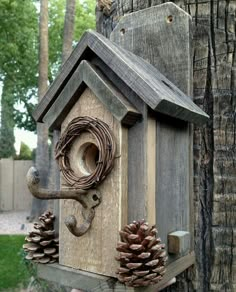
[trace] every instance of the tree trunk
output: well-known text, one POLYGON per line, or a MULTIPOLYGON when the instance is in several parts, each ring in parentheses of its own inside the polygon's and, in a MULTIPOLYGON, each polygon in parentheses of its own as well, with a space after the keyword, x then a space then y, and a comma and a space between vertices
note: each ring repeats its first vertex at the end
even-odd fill
MULTIPOLYGON (((62 64, 64 63, 69 56, 72 51, 73 36, 74 32, 75 9, 75 0, 67 0, 66 5, 66 10, 64 24, 63 42, 62 53, 62 64)), ((52 148, 50 162, 50 180, 49 185, 50 189, 59 190, 60 188, 60 174, 58 166, 54 156, 54 150, 60 136, 60 131, 56 130, 53 131, 52 144, 52 148)), ((53 205, 54 214, 56 215, 55 226, 54 226, 57 233, 59 232, 59 202, 58 200, 54 200, 53 205)))
POLYGON ((75 0, 67 0, 66 3, 66 10, 64 24, 63 42, 62 55, 62 65, 65 61, 69 56, 72 50, 72 46, 74 30, 75 10, 75 0))
MULTIPOLYGON (((39 52, 39 70, 38 93, 38 97, 39 103, 46 92, 48 85, 48 0, 40 0, 40 11, 39 34, 39 45, 40 43, 39 52)), ((42 186, 47 186, 47 182, 49 167, 48 141, 48 130, 46 125, 38 123, 37 126, 37 139, 36 162, 36 166, 40 174, 42 186)), ((30 217, 30 221, 31 221, 38 217, 46 209, 47 205, 47 201, 40 200, 36 198, 33 198, 32 208, 30 217)))
MULTIPOLYGON (((236 291, 236 268, 235 251, 236 195, 236 116, 235 112, 236 104, 236 89, 235 85, 236 79, 235 75, 236 55, 235 26, 236 4, 235 0, 207 0, 203 1, 195 0, 188 1, 178 0, 173 1, 193 17, 194 31, 194 52, 193 56, 194 72, 194 101, 210 115, 210 120, 204 128, 195 128, 194 141, 194 181, 195 203, 195 229, 196 275, 191 284, 188 278, 190 270, 179 276, 177 284, 169 287, 167 291, 236 291)), ((99 0, 97 7, 97 31, 108 37, 121 17, 125 14, 168 2, 164 0, 109 0, 99 0)))

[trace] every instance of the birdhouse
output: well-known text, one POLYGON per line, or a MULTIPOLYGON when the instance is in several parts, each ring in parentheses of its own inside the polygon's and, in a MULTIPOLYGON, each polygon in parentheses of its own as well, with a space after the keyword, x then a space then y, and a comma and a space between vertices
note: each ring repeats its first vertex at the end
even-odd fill
POLYGON ((58 130, 62 133, 55 149, 55 157, 61 171, 61 189, 60 202, 59 235, 60 239, 59 264, 73 269, 115 278, 119 263, 114 259, 117 255, 116 247, 119 240, 119 231, 130 222, 144 219, 149 222, 150 226, 155 224, 168 255, 167 272, 169 278, 175 276, 194 263, 192 222, 191 208, 192 200, 190 179, 189 175, 191 166, 188 155, 191 144, 191 123, 202 124, 209 118, 192 100, 148 62, 95 32, 89 31, 84 34, 69 58, 63 65, 59 74, 34 112, 35 121, 46 123, 51 130, 58 130))

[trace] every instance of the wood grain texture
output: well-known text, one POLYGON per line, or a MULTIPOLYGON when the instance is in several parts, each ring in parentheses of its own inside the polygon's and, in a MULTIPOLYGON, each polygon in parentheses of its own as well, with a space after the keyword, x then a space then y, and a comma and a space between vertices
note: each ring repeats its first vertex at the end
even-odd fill
POLYGON ((140 58, 116 45, 97 33, 91 31, 86 33, 79 43, 70 57, 65 63, 61 71, 45 96, 44 100, 38 105, 34 113, 34 116, 37 121, 40 121, 53 103, 55 101, 79 63, 78 60, 81 60, 81 57, 87 58, 91 57, 91 51, 112 69, 117 75, 121 79, 128 84, 133 91, 149 106, 154 110, 187 121, 198 123, 205 123, 208 117, 203 111, 194 104, 188 96, 187 96, 172 83, 155 68, 140 58), (73 55, 77 56, 77 59, 72 59, 73 55), (64 75, 66 71, 68 75, 64 75), (71 61, 74 65, 72 66, 71 61))
POLYGON ((156 120, 155 116, 149 114, 149 116, 147 122, 147 132, 146 130, 147 139, 147 191, 146 205, 147 211, 147 219, 150 225, 155 225, 156 223, 156 178, 156 172, 157 168, 156 161, 156 154, 157 156, 156 149, 156 120))
MULTIPOLYGON (((49 182, 49 188, 55 190, 60 190, 60 173, 58 165, 54 157, 54 152, 52 152, 51 155, 50 163, 51 163, 50 167, 49 182)), ((59 236, 59 220, 60 216, 59 209, 59 200, 53 200, 52 206, 53 205, 52 210, 53 208, 53 213, 55 216, 54 224, 54 228, 56 233, 56 236, 59 236)), ((55 147, 60 137, 60 130, 53 130, 52 137, 52 146, 51 144, 52 149, 55 149, 55 147)))
MULTIPOLYGON (((183 230, 190 231, 190 213, 191 195, 189 171, 190 167, 189 154, 192 150, 189 146, 188 123, 178 123, 177 121, 165 120, 159 120, 157 123, 157 130, 156 137, 157 161, 156 182, 157 186, 156 193, 156 209, 157 223, 159 234, 163 241, 167 244, 168 233, 177 230, 183 230)), ((170 260, 175 260, 174 256, 170 255, 170 260)), ((192 232, 190 236, 194 236, 192 232)))
MULTIPOLYGON (((194 44, 193 60, 194 74, 193 82, 194 92, 194 101, 210 115, 210 120, 204 129, 195 128, 194 147, 194 185, 195 199, 194 204, 196 241, 195 245, 197 265, 196 279, 190 282, 189 273, 177 279, 177 284, 170 287, 169 291, 234 291, 236 287, 235 266, 235 258, 233 254, 233 244, 235 235, 234 212, 231 207, 236 205, 235 188, 235 107, 236 101, 235 92, 235 64, 236 60, 235 55, 236 48, 235 39, 235 20, 236 2, 232 0, 212 1, 208 0, 204 1, 194 0, 189 1, 179 0, 173 0, 173 2, 190 14, 193 19, 194 32, 193 36, 194 44), (217 246, 225 246, 229 248, 224 250, 224 258, 228 258, 228 262, 215 263, 215 255, 217 246)), ((112 4, 110 15, 97 14, 97 29, 108 37, 119 21, 124 15, 145 8, 144 2, 149 6, 158 5, 169 0, 138 1, 134 0, 114 0, 112 4)))
MULTIPOLYGON (((186 123, 160 115, 155 115, 156 124, 153 128, 157 132, 149 136, 151 140, 146 139, 141 142, 143 153, 140 150, 136 155, 131 153, 146 171, 140 170, 136 170, 135 166, 129 166, 129 180, 136 175, 141 178, 146 189, 133 187, 133 179, 129 185, 129 206, 135 206, 135 208, 129 208, 129 218, 133 220, 139 218, 134 216, 141 215, 153 218, 152 211, 153 213, 152 203, 156 210, 155 219, 159 231, 159 235, 166 244, 168 243, 168 233, 177 230, 188 230, 193 237, 193 229, 191 225, 191 221, 190 210, 193 203, 192 184, 192 155, 191 128, 186 123), (135 203, 135 197, 141 198, 141 191, 146 197, 146 204, 142 203, 138 206, 135 203), (147 190, 154 187, 155 189, 155 205, 147 191, 147 190), (154 136, 155 138, 156 155, 151 154, 150 149, 154 136), (152 171, 149 171, 148 164, 152 164, 152 171), (152 161, 156 156, 156 162, 152 161), (144 153, 148 153, 146 157, 144 153)), ((124 16, 111 34, 111 39, 127 50, 133 52, 149 62, 160 70, 165 72, 166 77, 179 86, 188 96, 192 96, 192 87, 191 28, 191 18, 182 10, 174 4, 170 3, 144 10, 124 16), (169 23, 168 18, 171 14, 173 22, 169 23)), ((137 141, 132 144, 132 140, 136 141, 133 135, 138 136, 137 131, 135 134, 135 128, 139 127, 138 131, 145 134, 147 132, 150 113, 146 110, 143 114, 142 124, 137 125, 129 130, 129 144, 130 152, 136 150, 137 141)), ((169 260, 176 260, 176 256, 170 255, 169 260)), ((136 163, 132 161, 133 165, 136 163)))
MULTIPOLYGON (((128 157, 129 161, 128 166, 128 204, 129 208, 128 217, 128 221, 136 220, 146 218, 146 220, 148 215, 147 204, 148 204, 147 199, 147 173, 148 157, 152 156, 148 154, 147 147, 147 142, 148 134, 147 136, 148 122, 148 107, 138 96, 135 92, 133 92, 127 84, 119 78, 117 76, 107 65, 98 58, 94 58, 91 62, 96 65, 99 69, 107 75, 113 84, 121 90, 122 94, 128 98, 131 104, 133 104, 138 111, 142 114, 142 119, 135 124, 129 128, 128 135, 128 157)), ((153 158, 150 162, 153 163, 153 158)))
POLYGON ((168 251, 169 253, 178 254, 187 254, 190 250, 190 233, 185 231, 176 231, 168 234, 168 251))
POLYGON ((235 70, 236 63, 235 54, 236 49, 235 36, 235 23, 236 1, 219 1, 215 2, 207 1, 198 4, 194 1, 188 6, 196 26, 194 37, 194 94, 196 103, 206 111, 210 117, 210 121, 204 129, 195 128, 194 144, 195 150, 195 177, 194 182, 196 197, 196 206, 197 234, 199 242, 195 249, 200 258, 205 258, 198 261, 200 289, 216 291, 234 291, 236 283, 234 268, 236 261, 234 253, 235 221, 235 207, 236 174, 235 167, 236 163, 235 122, 236 97, 235 70), (196 13, 196 6, 199 12, 196 13))
POLYGON ((148 157, 147 150, 147 106, 143 103, 141 103, 138 108, 142 115, 142 121, 136 124, 128 130, 128 156, 129 160, 128 167, 128 221, 131 222, 135 220, 147 219, 147 155, 148 157))
POLYGON ((116 43, 126 49, 143 58, 152 64, 165 76, 180 89, 188 95, 191 91, 192 83, 188 80, 191 75, 192 67, 188 64, 192 64, 192 60, 186 60, 191 57, 191 53, 185 54, 191 50, 192 29, 191 31, 192 22, 191 17, 183 10, 173 3, 167 3, 153 7, 130 14, 128 14, 121 18, 119 22, 116 26, 111 35, 111 40, 116 40, 116 43), (133 43, 139 43, 140 45, 135 48, 131 50, 133 43), (156 39, 154 35, 159 35, 156 39), (150 57, 147 59, 147 54, 150 57))
POLYGON ((70 268, 60 265, 56 264, 46 265, 38 264, 38 274, 39 278, 54 282, 67 287, 71 288, 75 287, 82 290, 92 292, 99 292, 103 291, 112 292, 154 292, 159 291, 159 288, 172 279, 177 275, 183 271, 188 267, 194 264, 195 260, 194 252, 172 263, 168 266, 168 270, 163 279, 157 285, 146 287, 136 288, 128 287, 122 284, 116 279, 103 276, 96 274, 70 268))
MULTIPOLYGON (((83 270, 115 277, 115 271, 118 264, 113 259, 117 253, 115 249, 119 236, 119 231, 123 225, 127 223, 127 141, 128 137, 126 128, 121 125, 104 106, 94 94, 87 88, 80 97, 63 122, 62 127, 62 133, 66 126, 74 117, 83 116, 89 116, 99 118, 109 125, 114 134, 117 145, 117 157, 114 168, 106 179, 98 188, 102 195, 102 203, 95 209, 96 214, 90 230, 84 236, 77 238, 71 234, 63 223, 65 219, 68 215, 75 215, 79 223, 83 220, 81 214, 81 208, 80 204, 74 201, 64 200, 60 205, 60 210, 61 214, 60 221, 60 242, 64 242, 60 246, 60 264, 83 270)), ((78 148, 81 143, 94 141, 96 145, 95 139, 86 133, 82 136, 75 143, 71 151, 73 160, 72 166, 78 173, 78 165, 79 161, 75 154, 78 153, 78 148)), ((62 177, 62 188, 67 185, 62 177)))
POLYGON ((135 109, 114 85, 93 65, 86 61, 82 61, 65 86, 62 91, 57 98, 43 118, 43 122, 47 123, 48 127, 52 129, 56 128, 60 128, 62 122, 64 118, 68 113, 78 98, 79 94, 81 94, 86 87, 86 86, 90 88, 99 99, 114 116, 115 118, 123 124, 129 126, 133 125, 135 122, 141 118, 141 114, 135 109))

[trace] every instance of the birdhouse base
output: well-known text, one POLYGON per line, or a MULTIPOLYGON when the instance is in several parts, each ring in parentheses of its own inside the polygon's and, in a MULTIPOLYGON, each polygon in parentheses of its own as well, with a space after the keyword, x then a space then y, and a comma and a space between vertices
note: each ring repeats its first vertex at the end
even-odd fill
POLYGON ((162 280, 157 284, 153 286, 144 287, 136 288, 128 287, 120 283, 116 278, 104 276, 71 268, 58 264, 52 264, 46 265, 38 264, 37 273, 39 278, 44 279, 44 280, 57 283, 59 285, 64 286, 70 288, 75 288, 87 291, 109 291, 123 291, 136 292, 140 291, 145 292, 151 292, 156 291, 162 287, 168 282, 178 275, 191 266, 195 263, 195 256, 193 252, 178 259, 167 266, 167 271, 162 280))

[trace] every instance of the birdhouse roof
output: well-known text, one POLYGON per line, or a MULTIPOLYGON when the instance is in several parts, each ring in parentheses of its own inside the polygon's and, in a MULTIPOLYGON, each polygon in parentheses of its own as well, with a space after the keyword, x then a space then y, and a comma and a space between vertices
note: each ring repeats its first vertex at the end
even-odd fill
POLYGON ((139 112, 135 109, 130 101, 128 96, 123 96, 119 90, 119 86, 110 81, 109 75, 111 71, 122 83, 124 83, 142 100, 154 111, 182 120, 199 124, 205 123, 209 116, 201 110, 194 102, 163 75, 154 67, 143 59, 124 49, 94 31, 87 31, 82 37, 72 53, 62 67, 60 73, 52 84, 43 98, 36 108, 33 115, 36 121, 41 122, 43 121, 48 123, 50 127, 55 128, 59 126, 62 121, 65 114, 69 112, 78 97, 88 85, 98 97, 119 120, 129 125, 135 122, 140 116, 139 112), (95 59, 99 60, 110 70, 109 74, 100 71, 95 62, 92 61, 95 59))

